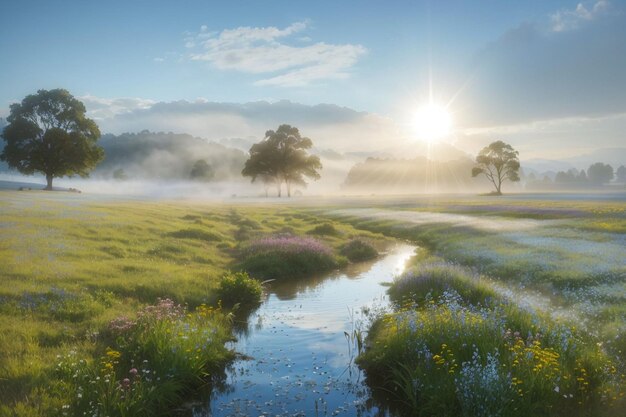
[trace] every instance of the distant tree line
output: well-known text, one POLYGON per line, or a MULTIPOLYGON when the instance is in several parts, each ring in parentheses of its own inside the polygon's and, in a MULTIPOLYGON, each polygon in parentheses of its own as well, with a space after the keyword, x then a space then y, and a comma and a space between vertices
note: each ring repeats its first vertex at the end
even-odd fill
POLYGON ((135 179, 143 180, 149 179, 188 180, 203 182, 220 181, 241 178, 240 173, 245 161, 246 157, 244 152, 186 134, 180 134, 169 132, 153 132, 145 130, 137 133, 125 133, 118 135, 107 134, 102 136, 99 143, 104 150, 105 155, 104 159, 96 169, 94 175, 118 180, 135 179))
POLYGON ((623 164, 615 170, 611 165, 600 162, 597 162, 590 165, 587 170, 572 168, 566 171, 559 171, 552 177, 546 174, 541 175, 540 179, 533 172, 526 177, 527 187, 538 187, 555 186, 569 188, 579 188, 600 187, 605 185, 614 180, 618 183, 626 183, 626 168, 623 164))

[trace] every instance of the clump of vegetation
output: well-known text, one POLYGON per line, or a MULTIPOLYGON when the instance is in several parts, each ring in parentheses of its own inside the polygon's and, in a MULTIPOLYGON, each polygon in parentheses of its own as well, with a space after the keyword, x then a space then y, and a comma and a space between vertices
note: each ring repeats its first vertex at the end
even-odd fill
POLYGON ((197 228, 186 228, 188 229, 183 229, 169 233, 169 236, 181 239, 192 239, 208 241, 221 241, 222 237, 218 234, 213 232, 197 228))
POLYGON ((332 223, 325 223, 316 226, 307 232, 309 234, 316 235, 335 236, 339 234, 339 232, 332 223))
POLYGON ((237 304, 247 308, 259 306, 263 290, 260 282, 252 278, 245 272, 227 272, 221 279, 217 291, 217 296, 225 307, 231 307, 237 304))
POLYGON ((378 252, 372 245, 367 242, 360 239, 354 239, 344 245, 341 249, 341 254, 346 257, 352 262, 356 262, 368 260, 376 258, 378 256, 378 252))
POLYGON ((143 308, 134 320, 121 316, 109 323, 108 331, 115 341, 107 348, 99 359, 93 362, 79 358, 74 350, 60 357, 56 369, 57 376, 63 381, 62 388, 73 401, 64 406, 65 411, 74 415, 143 416, 169 415, 172 407, 176 406, 181 398, 190 393, 197 387, 213 380, 222 373, 223 365, 231 360, 234 355, 223 346, 230 337, 230 325, 228 317, 218 309, 201 305, 193 313, 187 313, 185 308, 168 299, 161 299, 156 304, 143 308))
POLYGON ((241 268, 257 277, 266 279, 300 277, 328 271, 339 266, 340 261, 334 256, 331 250, 321 242, 313 238, 285 235, 275 235, 254 241, 241 252, 241 268))
POLYGON ((524 310, 498 297, 481 283, 477 283, 457 267, 429 266, 408 272, 390 287, 392 298, 399 300, 403 291, 409 292, 402 305, 398 305, 395 312, 387 314, 375 321, 368 336, 367 350, 356 361, 367 371, 368 381, 380 381, 383 388, 395 394, 403 413, 410 415, 504 416, 589 414, 600 415, 605 411, 610 414, 623 395, 624 378, 618 371, 618 366, 594 341, 572 328, 535 313, 524 310))
POLYGON ((457 292, 464 302, 474 305, 488 306, 501 301, 501 297, 488 284, 483 282, 479 276, 472 274, 460 267, 451 265, 441 261, 439 262, 424 262, 410 269, 395 279, 393 285, 389 288, 388 292, 392 301, 399 305, 410 303, 419 305, 434 299, 436 303, 446 294, 451 291, 457 292))
POLYGON ((251 229, 247 227, 243 226, 240 226, 236 231, 235 229, 234 236, 235 240, 239 242, 245 241, 250 239, 251 233, 251 229))

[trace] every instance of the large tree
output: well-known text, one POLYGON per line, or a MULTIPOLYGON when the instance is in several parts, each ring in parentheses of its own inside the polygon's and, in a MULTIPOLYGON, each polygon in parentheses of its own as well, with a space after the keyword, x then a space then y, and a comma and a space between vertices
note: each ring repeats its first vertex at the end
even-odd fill
POLYGON ((588 178, 591 183, 597 185, 601 185, 607 183, 613 179, 614 175, 613 169, 610 164, 605 164, 600 162, 596 162, 589 167, 587 171, 588 178))
POLYGON ((322 167, 319 157, 308 154, 307 150, 312 147, 311 139, 301 136, 297 128, 285 124, 280 126, 276 131, 272 130, 267 131, 263 140, 253 145, 250 150, 250 157, 245 164, 242 175, 251 177, 253 182, 260 178, 265 184, 272 183, 276 185, 280 198, 282 183, 286 185, 288 196, 291 196, 291 189, 293 185, 307 186, 305 178, 316 180, 320 178, 319 171, 322 167))
POLYGON ((47 185, 45 190, 51 190, 53 178, 76 175, 85 177, 103 157, 104 152, 96 143, 100 136, 100 132, 95 122, 85 116, 85 106, 65 89, 55 89, 53 90, 40 90, 35 94, 26 96, 21 103, 15 103, 10 106, 10 114, 7 119, 9 123, 4 129, 2 136, 7 143, 0 156, 11 167, 26 175, 41 171, 46 177, 47 185))
POLYGON ((502 141, 495 141, 480 151, 476 158, 476 165, 472 170, 472 177, 484 174, 494 186, 496 190, 495 194, 501 195, 501 189, 502 183, 506 180, 515 182, 520 180, 519 173, 520 165, 518 157, 519 153, 510 146, 502 141))

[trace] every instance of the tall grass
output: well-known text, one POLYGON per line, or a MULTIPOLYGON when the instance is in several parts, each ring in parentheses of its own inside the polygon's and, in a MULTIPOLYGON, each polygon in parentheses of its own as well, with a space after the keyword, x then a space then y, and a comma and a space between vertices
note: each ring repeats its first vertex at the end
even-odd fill
POLYGON ((66 414, 77 415, 136 416, 150 416, 169 415, 172 408, 197 387, 217 380, 222 375, 223 365, 234 357, 223 345, 231 338, 229 318, 220 311, 203 305, 188 314, 183 307, 168 299, 164 299, 142 309, 135 320, 119 317, 110 323, 109 331, 114 338, 98 360, 80 359, 74 350, 58 358, 56 372, 70 401, 62 407, 66 414))

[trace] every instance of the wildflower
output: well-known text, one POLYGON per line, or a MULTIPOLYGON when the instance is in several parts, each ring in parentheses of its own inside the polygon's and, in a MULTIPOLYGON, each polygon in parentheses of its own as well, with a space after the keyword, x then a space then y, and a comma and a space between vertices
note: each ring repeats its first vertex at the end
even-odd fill
POLYGON ((110 348, 107 348, 106 350, 106 354, 109 358, 113 359, 117 359, 120 358, 121 354, 119 351, 114 350, 110 348))

